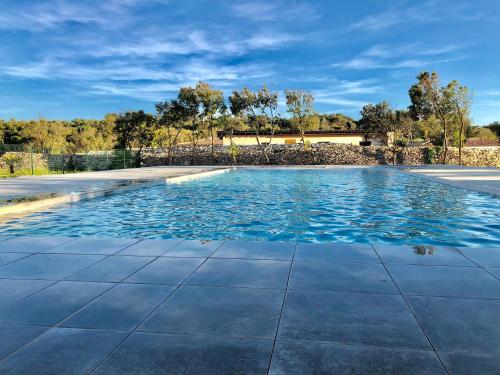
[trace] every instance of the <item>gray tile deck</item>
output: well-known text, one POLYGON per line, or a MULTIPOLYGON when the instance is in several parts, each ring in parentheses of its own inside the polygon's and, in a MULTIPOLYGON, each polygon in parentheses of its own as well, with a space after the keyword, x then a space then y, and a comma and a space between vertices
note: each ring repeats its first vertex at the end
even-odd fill
POLYGON ((0 253, 0 266, 6 264, 10 263, 17 260, 30 256, 32 254, 26 253, 0 253))
POLYGON ((152 261, 156 259, 155 257, 123 256, 110 256, 79 271, 67 277, 68 280, 87 281, 119 282, 130 276, 137 271, 152 261))
POLYGON ((428 297, 408 297, 409 302, 423 328, 438 351, 493 354, 500 356, 500 300, 494 300, 428 297))
POLYGON ((86 374, 98 365, 122 341, 126 334, 117 332, 84 330, 61 328, 53 328, 48 331, 0 363, 0 374, 54 374, 63 375, 86 374))
POLYGON ((0 323, 9 323, 35 325, 50 326, 55 325, 111 287, 114 284, 94 283, 96 282, 89 283, 66 281, 62 281, 24 299, 19 301, 0 311, 0 323))
POLYGON ((412 295, 440 296, 449 297, 490 298, 500 299, 500 281, 496 279, 481 268, 465 267, 431 266, 395 265, 389 265, 388 270, 401 290, 403 294, 412 295))
POLYGON ((278 340, 299 340, 327 341, 388 347, 423 349, 431 348, 424 334, 401 296, 395 295, 351 293, 344 293, 323 291, 319 292, 288 291, 278 333, 278 340))
POLYGON ((247 338, 270 339, 274 338, 284 297, 284 291, 268 289, 263 289, 212 287, 186 287, 179 288, 138 330, 150 332, 159 332, 184 335, 199 336, 207 336, 223 338, 232 337, 247 338))
POLYGON ((79 238, 61 245, 53 247, 44 251, 46 253, 78 254, 86 254, 109 255, 114 254, 139 241, 135 239, 98 238, 88 237, 86 238, 79 238))
POLYGON ((266 374, 269 363, 273 342, 269 340, 258 340, 199 338, 142 333, 134 333, 94 372, 97 374, 150 374, 266 374))
POLYGON ((474 266, 474 264, 455 249, 447 247, 425 246, 417 246, 413 247, 404 245, 384 245, 376 244, 373 246, 385 264, 404 264, 427 265, 439 265, 462 266, 474 266))
POLYGON ((454 375, 487 374, 498 374, 500 367, 500 355, 476 354, 445 352, 441 352, 440 357, 445 365, 449 370, 450 373, 454 375))
POLYGON ((9 355, 43 333, 48 329, 43 327, 4 325, 0 324, 0 360, 1 360, 9 355))
POLYGON ((157 239, 159 240, 153 239, 155 240, 144 240, 136 243, 120 251, 118 255, 148 256, 160 256, 166 253, 168 250, 182 242, 183 241, 179 239, 167 240, 157 239))
POLYGON ((189 240, 185 240, 179 244, 169 250, 162 255, 169 257, 209 257, 222 245, 223 241, 207 241, 189 240))
POLYGON ((352 375, 378 374, 383 375, 391 374, 396 375, 404 374, 411 375, 431 375, 446 374, 446 371, 433 351, 371 347, 367 346, 349 345, 335 343, 307 341, 286 342, 278 341, 274 351, 272 365, 269 373, 275 375, 327 374, 352 375))
POLYGON ((290 269, 291 262, 285 261, 261 260, 223 259, 210 259, 205 263, 187 280, 187 285, 210 286, 247 287, 260 288, 276 288, 285 289, 290 269))
POLYGON ((360 263, 375 263, 380 264, 380 261, 377 255, 371 246, 366 244, 330 244, 322 243, 318 244, 302 243, 297 243, 294 260, 313 261, 353 262, 360 263))
POLYGON ((0 241, 0 252, 13 252, 36 253, 45 250, 69 241, 75 240, 74 238, 58 237, 38 237, 35 236, 31 237, 15 237, 11 239, 4 241, 0 241))
POLYGON ((458 250, 473 261, 481 266, 486 267, 500 267, 500 248, 458 248, 458 250))
POLYGON ((183 281, 206 260, 203 258, 158 258, 125 280, 125 282, 132 283, 146 283, 157 284, 178 285, 183 281))
POLYGON ((103 256, 95 255, 78 255, 56 254, 37 254, 0 267, 0 278, 27 279, 36 279, 59 280, 105 258, 103 256))
POLYGON ((130 284, 121 284, 108 291, 65 321, 59 326, 78 328, 92 328, 106 330, 122 330, 131 331, 140 323, 158 306, 170 295, 174 288, 173 286, 160 285, 130 284))
POLYGON ((0 279, 0 308, 36 292, 52 284, 54 282, 43 280, 20 280, 4 279, 0 279))
POLYGON ((212 256, 219 258, 234 258, 257 259, 286 260, 292 260, 296 244, 288 242, 280 242, 276 241, 272 242, 238 241, 228 241, 212 256))
POLYGON ((15 238, 0 242, 0 373, 58 373, 132 373, 221 373, 292 374, 296 373, 383 374, 441 374, 445 366, 449 374, 494 373, 500 366, 500 269, 497 265, 498 249, 444 249, 416 254, 410 247, 376 246, 377 253, 370 245, 313 244, 278 244, 262 242, 153 240, 82 240, 39 238, 15 238), (62 253, 51 253, 57 246, 62 253))
POLYGON ((290 289, 309 290, 325 290, 376 293, 398 294, 398 291, 386 270, 382 264, 341 263, 319 262, 312 262, 296 261, 293 265, 288 288, 290 289))

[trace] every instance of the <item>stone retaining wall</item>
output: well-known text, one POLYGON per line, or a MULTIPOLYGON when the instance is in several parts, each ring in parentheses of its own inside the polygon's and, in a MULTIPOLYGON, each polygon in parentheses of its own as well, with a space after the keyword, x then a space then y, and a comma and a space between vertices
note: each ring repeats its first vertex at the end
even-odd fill
MULTIPOLYGON (((167 150, 163 149, 147 149, 142 152, 142 166, 183 165, 334 165, 368 165, 401 164, 408 165, 437 164, 441 159, 443 149, 439 147, 425 148, 411 147, 394 149, 389 147, 370 146, 365 147, 346 145, 330 145, 323 144, 309 146, 304 149, 301 145, 275 145, 268 151, 269 161, 268 163, 257 146, 238 146, 235 164, 229 147, 221 146, 215 146, 215 158, 212 154, 210 146, 201 146, 196 149, 194 161, 192 157, 192 148, 185 146, 175 147, 170 163, 167 150)), ((71 154, 59 155, 16 152, 22 158, 16 169, 31 170, 32 161, 34 170, 52 171, 71 170, 79 171, 115 169, 136 166, 136 160, 133 154, 124 154, 120 151, 86 154, 71 154)), ((491 166, 500 168, 500 148, 490 148, 463 148, 463 164, 469 166, 491 166)), ((458 164, 458 148, 449 148, 448 164, 458 164)), ((0 170, 9 168, 1 158, 4 154, 0 154, 0 170)))
MULTIPOLYGON (((439 147, 422 148, 416 147, 396 148, 373 146, 366 147, 346 145, 312 145, 304 149, 301 145, 277 145, 268 151, 269 163, 257 146, 239 146, 235 164, 229 147, 215 146, 215 155, 213 156, 210 147, 198 147, 193 160, 191 147, 178 147, 174 149, 173 155, 169 164, 167 150, 157 149, 145 150, 142 155, 142 166, 177 165, 281 165, 371 165, 400 164, 408 165, 437 164, 441 159, 443 149, 439 147)), ((464 165, 473 166, 487 166, 500 167, 500 148, 469 148, 462 150, 462 160, 464 165)), ((449 148, 448 153, 448 163, 453 164, 458 164, 458 148, 449 148)))

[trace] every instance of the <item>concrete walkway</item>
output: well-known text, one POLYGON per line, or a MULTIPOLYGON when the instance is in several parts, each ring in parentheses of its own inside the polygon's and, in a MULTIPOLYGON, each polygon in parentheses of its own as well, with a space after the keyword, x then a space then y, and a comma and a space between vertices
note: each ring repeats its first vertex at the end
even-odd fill
POLYGON ((177 177, 187 175, 219 169, 223 167, 152 167, 150 168, 140 168, 78 173, 59 175, 28 176, 6 179, 0 179, 0 202, 17 198, 24 198, 50 195, 59 196, 74 193, 88 192, 103 189, 107 189, 116 187, 133 182, 150 182, 167 178, 177 177))
POLYGON ((500 367, 500 249, 421 247, 379 245, 315 244, 276 242, 151 240, 43 237, 19 237, 0 241, 0 374, 298 374, 495 374, 500 367))
POLYGON ((495 168, 479 167, 452 166, 444 165, 430 165, 432 166, 404 167, 407 171, 431 178, 455 186, 470 190, 482 192, 500 196, 500 169, 495 168))

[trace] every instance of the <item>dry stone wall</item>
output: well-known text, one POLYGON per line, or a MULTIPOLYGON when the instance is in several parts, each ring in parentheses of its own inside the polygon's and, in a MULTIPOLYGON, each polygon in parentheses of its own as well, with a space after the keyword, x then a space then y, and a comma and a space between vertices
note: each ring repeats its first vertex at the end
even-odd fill
MULTIPOLYGON (((230 148, 223 146, 215 146, 213 156, 210 146, 202 146, 197 148, 193 158, 192 148, 185 146, 176 147, 170 158, 166 149, 144 149, 140 157, 142 166, 187 165, 376 165, 397 164, 410 165, 437 164, 441 159, 443 149, 439 147, 421 148, 417 147, 397 148, 374 146, 365 147, 346 145, 334 145, 318 144, 304 148, 300 145, 275 145, 268 151, 269 163, 257 146, 239 146, 234 158, 230 148)), ((3 159, 3 155, 14 153, 21 158, 15 169, 31 170, 33 164, 33 170, 58 172, 62 170, 73 171, 113 169, 136 166, 137 158, 132 154, 124 154, 120 151, 85 154, 69 154, 59 155, 15 152, 0 153, 0 170, 7 170, 8 166, 3 159)), ((488 148, 465 148, 462 152, 462 160, 464 165, 471 166, 491 166, 500 168, 500 148, 490 147, 488 148)), ((453 164, 458 164, 458 149, 450 148, 448 154, 448 163, 453 164)))
MULTIPOLYGON (((320 144, 304 148, 300 145, 275 145, 268 151, 269 163, 257 146, 239 146, 235 158, 235 163, 229 147, 216 146, 212 156, 211 147, 198 147, 193 157, 192 149, 188 147, 176 147, 169 158, 167 150, 162 149, 155 149, 145 150, 142 155, 142 166, 174 165, 315 165, 378 165, 397 164, 410 165, 433 164, 440 163, 443 151, 442 147, 417 147, 397 148, 374 146, 365 147, 346 145, 328 145, 320 144)), ((469 148, 462 151, 463 164, 470 166, 487 166, 500 167, 500 148, 469 148)), ((451 147, 448 151, 448 159, 450 164, 458 164, 458 149, 451 147)))

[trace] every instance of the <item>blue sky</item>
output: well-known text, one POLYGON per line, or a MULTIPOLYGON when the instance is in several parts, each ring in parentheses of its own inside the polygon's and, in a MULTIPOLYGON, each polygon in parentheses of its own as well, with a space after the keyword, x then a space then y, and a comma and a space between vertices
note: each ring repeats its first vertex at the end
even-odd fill
POLYGON ((474 94, 473 119, 480 124, 500 119, 500 0, 437 0, 389 1, 385 0, 315 1, 283 0, 278 1, 202 0, 0 0, 0 118, 12 117, 26 119, 42 116, 55 119, 100 118, 106 113, 137 109, 153 110, 155 102, 174 97, 179 86, 192 85, 202 79, 227 93, 245 86, 255 89, 265 83, 272 89, 304 88, 314 93, 318 112, 341 112, 356 117, 364 104, 387 100, 396 108, 405 108, 408 104, 407 90, 421 70, 439 71, 444 83, 455 78, 471 88, 474 94))

